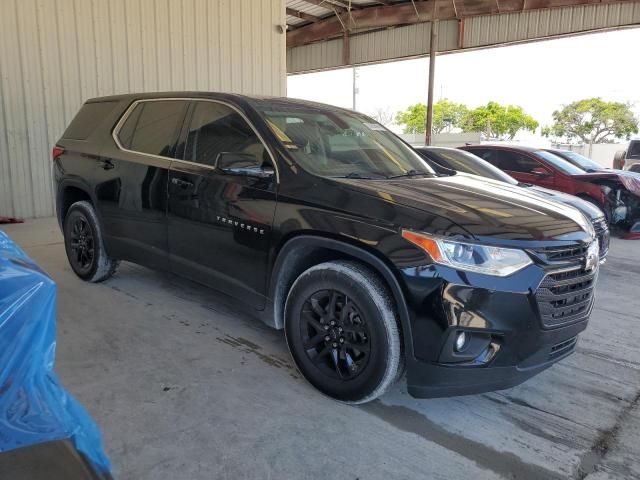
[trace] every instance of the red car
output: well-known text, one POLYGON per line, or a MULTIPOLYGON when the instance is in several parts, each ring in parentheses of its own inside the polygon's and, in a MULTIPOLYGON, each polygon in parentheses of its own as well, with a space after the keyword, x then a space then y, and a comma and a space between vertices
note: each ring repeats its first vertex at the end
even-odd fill
POLYGON ((640 181, 628 175, 621 175, 613 171, 603 171, 595 173, 589 173, 554 154, 542 149, 518 146, 502 145, 469 145, 459 148, 473 153, 514 177, 520 182, 533 184, 575 195, 596 205, 604 212, 608 222, 612 225, 625 232, 628 237, 640 237, 640 181))

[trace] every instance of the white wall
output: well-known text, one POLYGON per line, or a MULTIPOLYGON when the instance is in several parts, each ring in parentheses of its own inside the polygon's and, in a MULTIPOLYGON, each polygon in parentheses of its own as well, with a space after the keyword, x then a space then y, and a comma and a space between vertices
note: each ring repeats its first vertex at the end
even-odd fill
MULTIPOLYGON (((435 146, 456 148, 464 145, 467 143, 474 143, 472 144, 480 143, 481 137, 479 132, 472 132, 468 133, 446 133, 434 134, 432 138, 432 144, 435 146)), ((400 137, 410 144, 416 146, 420 146, 424 145, 424 134, 401 134, 400 137)))
POLYGON ((230 91, 254 94, 285 95, 285 37, 276 27, 285 23, 285 0, 0 0, 0 216, 48 216, 54 213, 50 154, 51 148, 84 101, 91 97, 130 92, 180 90, 230 91))

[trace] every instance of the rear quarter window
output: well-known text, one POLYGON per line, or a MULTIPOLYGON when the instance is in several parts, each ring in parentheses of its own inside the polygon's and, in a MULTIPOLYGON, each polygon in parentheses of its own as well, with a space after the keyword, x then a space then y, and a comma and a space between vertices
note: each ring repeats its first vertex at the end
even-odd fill
POLYGON ((113 101, 108 102, 99 102, 85 103, 76 115, 64 133, 62 138, 77 140, 86 140, 97 128, 113 110, 119 102, 113 101))

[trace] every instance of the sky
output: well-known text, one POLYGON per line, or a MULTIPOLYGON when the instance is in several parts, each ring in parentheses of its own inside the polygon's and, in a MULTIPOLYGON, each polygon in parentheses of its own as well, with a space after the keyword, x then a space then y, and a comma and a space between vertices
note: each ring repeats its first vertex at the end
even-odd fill
MULTIPOLYGON (((552 123, 552 112, 573 101, 591 97, 600 97, 608 101, 631 102, 636 115, 640 118, 640 63, 638 57, 640 46, 640 27, 489 49, 442 55, 436 58, 434 100, 444 98, 473 107, 492 101, 521 106, 543 126, 552 123)), ((427 103, 428 57, 360 67, 356 68, 358 89, 356 109, 371 115, 378 109, 390 109, 394 113, 418 102, 427 103)), ((352 108, 352 68, 324 72, 288 76, 288 96, 352 108)))

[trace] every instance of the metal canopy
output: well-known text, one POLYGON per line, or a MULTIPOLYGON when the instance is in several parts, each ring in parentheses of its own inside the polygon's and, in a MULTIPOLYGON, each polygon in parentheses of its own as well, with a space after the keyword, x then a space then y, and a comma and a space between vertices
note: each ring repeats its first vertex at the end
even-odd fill
POLYGON ((438 53, 548 38, 571 34, 640 25, 640 0, 420 0, 287 0, 287 69, 290 74, 425 55, 429 53, 430 25, 432 20, 440 20, 440 32, 437 48, 438 53))

